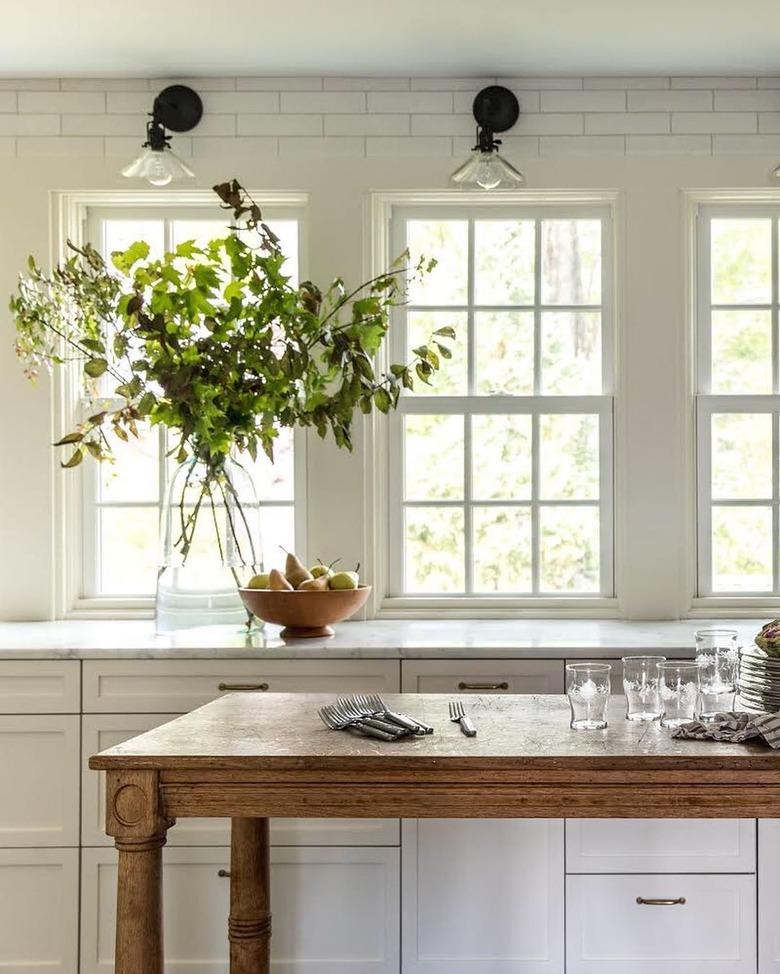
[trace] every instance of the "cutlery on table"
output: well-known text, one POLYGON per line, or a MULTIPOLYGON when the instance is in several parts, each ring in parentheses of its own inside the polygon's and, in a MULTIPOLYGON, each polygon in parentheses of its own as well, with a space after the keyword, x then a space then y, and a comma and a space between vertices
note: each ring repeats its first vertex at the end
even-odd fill
POLYGON ((381 719, 381 716, 366 711, 350 698, 338 698, 335 707, 335 711, 346 719, 358 722, 362 725, 370 726, 396 737, 409 736, 410 730, 393 722, 381 719))
POLYGON ((372 737, 380 740, 389 741, 396 741, 399 735, 391 734, 379 729, 369 726, 350 718, 346 718, 337 712, 332 705, 326 705, 318 711, 320 718, 330 729, 345 730, 359 736, 372 737))
POLYGON ((468 737, 474 737, 478 732, 465 712, 462 701, 450 701, 449 706, 449 712, 451 721, 459 724, 464 735, 468 737))
POLYGON ((356 695, 355 700, 376 712, 381 714, 387 719, 409 729, 416 734, 433 734, 434 728, 406 714, 397 713, 389 710, 381 696, 376 694, 356 695))

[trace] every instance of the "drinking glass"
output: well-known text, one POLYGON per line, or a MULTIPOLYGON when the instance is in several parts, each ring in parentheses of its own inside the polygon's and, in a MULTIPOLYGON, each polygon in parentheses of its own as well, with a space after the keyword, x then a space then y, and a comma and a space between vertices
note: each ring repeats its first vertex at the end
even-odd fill
POLYGON ((634 721, 650 721, 660 718, 663 710, 661 701, 659 665, 667 659, 663 656, 636 656, 623 658, 623 686, 626 699, 626 719, 634 721))
POLYGON ((700 668, 697 662, 676 663, 667 661, 659 664, 661 701, 663 710, 660 724, 665 727, 675 727, 694 718, 696 710, 699 692, 700 668))
POLYGON ((566 664, 567 682, 567 693, 571 709, 571 728, 578 730, 593 730, 607 728, 607 707, 610 695, 610 664, 590 662, 566 664))
POLYGON ((696 661, 700 668, 700 689, 698 715, 701 720, 711 720, 717 712, 733 711, 736 691, 738 664, 738 631, 730 629, 712 628, 697 631, 695 635, 696 647, 696 661))

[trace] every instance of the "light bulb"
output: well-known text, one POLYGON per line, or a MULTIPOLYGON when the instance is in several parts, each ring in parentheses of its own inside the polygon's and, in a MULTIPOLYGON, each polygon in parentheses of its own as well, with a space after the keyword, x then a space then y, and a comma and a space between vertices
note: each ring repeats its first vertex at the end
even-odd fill
POLYGON ((525 181, 523 174, 498 154, 497 150, 489 151, 475 149, 467 160, 451 174, 450 180, 451 184, 465 188, 477 187, 487 190, 499 188, 509 189, 524 185, 525 181))
POLYGON ((473 177, 475 182, 484 189, 489 190, 495 188, 501 184, 501 175, 497 167, 493 165, 493 153, 489 154, 481 153, 481 157, 473 177))
POLYGON ((121 174, 127 178, 143 178, 152 185, 158 187, 166 186, 174 180, 184 178, 194 178, 194 173, 170 148, 155 149, 147 147, 135 160, 122 170, 121 174))

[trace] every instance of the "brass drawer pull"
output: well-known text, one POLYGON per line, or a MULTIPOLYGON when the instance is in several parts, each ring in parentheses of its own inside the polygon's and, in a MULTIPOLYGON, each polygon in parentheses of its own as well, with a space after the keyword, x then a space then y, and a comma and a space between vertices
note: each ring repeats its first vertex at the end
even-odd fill
POLYGON ((494 690, 509 690, 509 683, 505 681, 497 683, 470 683, 462 681, 458 683, 458 689, 462 691, 467 690, 477 691, 494 690))
POLYGON ((269 688, 269 684, 265 682, 254 684, 233 684, 221 682, 218 686, 218 691, 223 692, 259 691, 267 691, 269 688))
POLYGON ((219 878, 230 878, 231 874, 229 870, 222 868, 224 869, 219 869, 217 874, 219 878))
POLYGON ((686 902, 686 897, 670 898, 644 898, 639 895, 636 899, 636 903, 639 905, 662 906, 684 905, 686 902))

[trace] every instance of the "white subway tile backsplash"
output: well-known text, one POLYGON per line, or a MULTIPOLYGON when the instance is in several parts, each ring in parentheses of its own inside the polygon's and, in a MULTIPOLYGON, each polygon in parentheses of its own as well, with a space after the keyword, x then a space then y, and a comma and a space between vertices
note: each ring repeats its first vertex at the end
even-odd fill
POLYGON ((758 77, 758 87, 764 89, 775 89, 780 88, 780 76, 770 76, 766 77, 758 77))
POLYGON ((585 134, 661 134, 670 132, 670 113, 658 112, 628 113, 589 113, 585 115, 585 134))
POLYGON ((711 155, 711 135, 626 135, 626 154, 630 156, 667 156, 690 155, 711 155))
POLYGON ((555 77, 534 76, 522 78, 514 77, 497 79, 499 83, 513 90, 529 89, 562 90, 575 90, 583 88, 583 79, 578 77, 555 77))
POLYGON ((625 110, 626 100, 626 93, 621 90, 558 91, 541 90, 541 112, 598 112, 621 111, 625 110))
POLYGON ((677 133, 755 133, 757 129, 757 115, 753 112, 681 112, 672 114, 672 132, 677 133))
POLYGON ((106 104, 105 111, 114 114, 134 114, 142 124, 141 129, 145 123, 145 116, 152 111, 155 93, 151 91, 136 91, 108 91, 106 95, 106 104))
POLYGON ((75 114, 62 116, 62 135, 90 135, 119 135, 136 136, 139 144, 145 139, 145 130, 144 119, 137 114, 75 114))
POLYGON ((54 136, 48 137, 22 136, 17 138, 17 156, 24 157, 61 156, 76 157, 85 157, 100 156, 104 154, 103 138, 91 137, 82 137, 54 136))
POLYGON ((356 77, 328 77, 323 79, 323 86, 325 90, 336 91, 408 91, 410 87, 410 78, 356 77))
POLYGON ((225 142, 217 138, 201 138, 192 140, 192 154, 194 159, 220 159, 246 157, 253 159, 261 157, 273 157, 278 155, 278 139, 274 137, 262 137, 240 136, 230 140, 227 153, 225 142))
POLYGON ((7 113, 9 114, 0 114, 0 136, 11 135, 60 135, 61 116, 57 114, 49 115, 21 115, 7 113))
MULTIPOLYGON (((20 90, 18 94, 18 111, 38 114, 61 113, 103 113, 106 109, 106 94, 102 92, 76 92, 32 91, 20 90)), ((6 93, 0 93, 0 110, 4 102, 6 93)), ((15 110, 7 108, 3 110, 15 110)))
POLYGON ((24 90, 56 91, 60 89, 60 80, 56 78, 26 78, 22 79, 6 78, 0 78, 0 91, 11 90, 15 91, 24 90))
POLYGON ((275 114, 255 114, 239 115, 237 119, 237 131, 239 136, 271 135, 319 136, 323 134, 323 116, 318 114, 306 115, 286 115, 282 113, 275 114))
POLYGON ((13 137, 4 137, 0 137, 0 156, 5 157, 13 157, 16 153, 16 139, 13 137))
POLYGON ((371 158, 436 158, 452 156, 452 139, 447 137, 414 137, 410 136, 386 137, 366 137, 366 155, 371 158))
POLYGON ((475 138, 476 125, 473 115, 459 114, 422 114, 411 116, 411 131, 413 135, 465 136, 470 135, 475 138))
POLYGON ((780 154, 780 135, 764 134, 760 135, 713 135, 713 153, 722 155, 775 156, 780 154))
POLYGON ((416 92, 369 92, 367 108, 369 112, 384 113, 447 113, 453 111, 453 97, 451 92, 416 92))
POLYGON ((282 92, 281 97, 280 109, 282 113, 359 113, 365 111, 366 103, 366 95, 362 92, 282 92))
POLYGON ((758 113, 758 127, 759 133, 780 133, 780 112, 771 112, 767 113, 758 113))
POLYGON ((237 77, 236 82, 237 91, 314 91, 323 89, 323 79, 316 77, 237 77))
POLYGON ((155 94, 171 85, 179 84, 194 88, 201 96, 204 92, 219 91, 231 91, 236 89, 236 77, 200 76, 201 77, 183 76, 179 77, 159 78, 150 79, 149 85, 155 94))
POLYGON ((297 158, 313 157, 318 158, 332 158, 361 157, 365 155, 365 139, 356 137, 279 137, 279 154, 284 157, 297 158))
POLYGON ((715 91, 714 96, 715 111, 767 111, 780 110, 780 91, 774 90, 767 90, 757 91, 715 91))
POLYGON ((59 81, 59 88, 64 91, 148 91, 151 87, 150 79, 143 78, 64 78, 59 81))
POLYGON ((757 85, 757 77, 744 77, 740 76, 726 77, 711 77, 684 76, 671 78, 671 88, 682 89, 754 89, 757 85))
POLYGON ((583 115, 576 113, 521 113, 517 123, 511 131, 513 134, 530 136, 545 135, 578 135, 583 133, 583 115))
MULTIPOLYGON (((336 136, 353 135, 379 136, 410 135, 410 120, 427 117, 423 116, 396 115, 386 114, 374 115, 365 113, 358 115, 340 115, 324 116, 324 134, 336 136)), ((448 120, 453 116, 434 116, 448 120)))
POLYGON ((541 157, 589 157, 622 156, 624 152, 624 137, 617 135, 605 135, 603 136, 584 136, 576 137, 554 136, 542 136, 539 140, 539 152, 541 157))
POLYGON ((493 77, 473 78, 414 78, 410 79, 411 90, 428 91, 460 91, 465 89, 477 91, 485 87, 499 83, 508 87, 507 79, 497 79, 493 77))
POLYGON ((227 114, 250 113, 265 113, 278 112, 280 96, 278 92, 252 91, 233 92, 211 92, 203 93, 204 109, 206 113, 214 112, 227 114))
POLYGON ((668 90, 670 91, 629 91, 627 97, 627 107, 629 112, 662 111, 707 111, 712 109, 713 101, 712 91, 668 90))
MULTIPOLYGON (((630 90, 665 89, 670 87, 670 79, 666 77, 593 77, 584 79, 584 89, 621 89, 630 90)), ((544 87, 548 87, 545 83, 544 87)))

